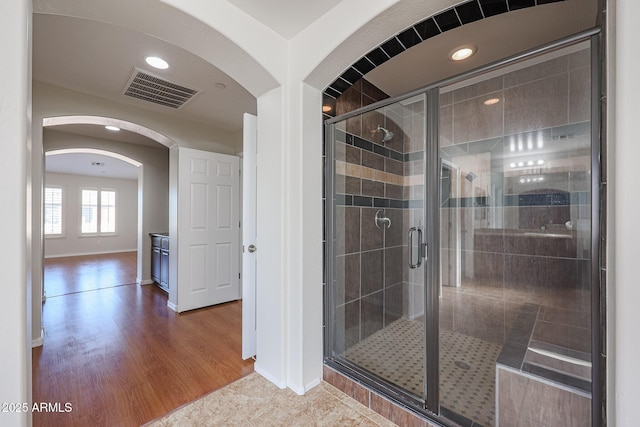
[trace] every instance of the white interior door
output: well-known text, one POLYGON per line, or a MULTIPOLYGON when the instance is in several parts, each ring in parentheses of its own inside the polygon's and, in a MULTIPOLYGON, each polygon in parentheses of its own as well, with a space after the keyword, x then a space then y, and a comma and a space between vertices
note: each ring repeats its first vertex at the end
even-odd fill
POLYGON ((256 242, 256 190, 257 184, 256 163, 257 141, 257 117, 245 112, 243 119, 243 169, 242 192, 243 196, 242 221, 242 242, 243 246, 242 265, 242 358, 246 359, 256 355, 256 252, 255 246, 256 242))
POLYGON ((178 224, 178 256, 177 311, 184 311, 240 299, 239 279, 239 199, 239 157, 185 148, 179 148, 178 224))

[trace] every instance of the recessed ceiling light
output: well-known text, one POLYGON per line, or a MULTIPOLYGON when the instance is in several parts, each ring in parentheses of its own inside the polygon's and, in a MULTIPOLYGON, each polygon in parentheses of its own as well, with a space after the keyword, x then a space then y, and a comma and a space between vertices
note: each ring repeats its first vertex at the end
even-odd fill
POLYGON ((165 69, 169 68, 169 66, 168 62, 163 59, 159 57, 153 56, 147 56, 149 57, 145 57, 145 62, 146 60, 147 64, 155 68, 164 70, 165 69))
POLYGON ((500 99, 496 98, 490 98, 492 99, 485 100, 483 103, 488 106, 496 104, 500 102, 500 99))
POLYGON ((223 83, 218 82, 217 84, 216 82, 214 86, 218 89, 222 89, 221 90, 226 88, 226 85, 223 83))
POLYGON ((108 125, 104 127, 106 128, 104 129, 106 129, 110 131, 120 131, 120 128, 116 127, 117 126, 108 125))
POLYGON ((455 61, 461 61, 466 59, 470 57, 476 53, 477 49, 474 45, 466 45, 465 46, 461 46, 453 50, 449 54, 449 59, 455 61))

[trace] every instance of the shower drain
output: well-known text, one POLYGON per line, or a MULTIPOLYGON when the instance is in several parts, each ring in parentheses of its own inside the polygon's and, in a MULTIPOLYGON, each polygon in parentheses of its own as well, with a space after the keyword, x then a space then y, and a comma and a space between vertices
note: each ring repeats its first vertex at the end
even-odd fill
POLYGON ((454 364, 459 368, 464 370, 468 370, 470 369, 470 365, 464 362, 460 361, 455 361, 454 364))

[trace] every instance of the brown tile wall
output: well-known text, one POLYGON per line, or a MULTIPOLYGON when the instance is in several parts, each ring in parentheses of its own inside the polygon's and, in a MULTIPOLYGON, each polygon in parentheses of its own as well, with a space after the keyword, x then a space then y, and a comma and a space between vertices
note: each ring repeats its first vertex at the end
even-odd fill
POLYGON ((497 427, 557 426, 572 427, 591 426, 591 398, 581 393, 573 392, 565 388, 556 387, 547 382, 543 382, 529 376, 510 370, 498 367, 497 372, 497 427))
MULTIPOLYGON (((529 295, 541 295, 545 292, 579 291, 589 283, 589 261, 581 246, 581 237, 576 230, 568 231, 563 224, 568 220, 586 220, 590 217, 589 205, 552 205, 518 206, 517 197, 526 192, 517 175, 509 172, 493 174, 500 167, 494 161, 509 149, 502 141, 505 136, 590 121, 590 53, 584 50, 441 94, 440 101, 440 145, 453 154, 450 160, 462 170, 460 183, 452 177, 454 193, 451 198, 468 200, 464 207, 444 207, 440 214, 445 220, 441 227, 443 285, 455 285, 455 241, 446 225, 455 210, 460 214, 461 287, 454 292, 444 292, 441 308, 441 326, 501 344, 508 335, 513 315, 529 295), (478 197, 491 196, 491 183, 502 185, 505 196, 513 196, 516 201, 514 206, 474 207, 469 203, 478 197), (562 238, 525 235, 524 232, 541 232, 541 226, 547 227, 546 232, 568 235, 562 238), (487 106, 484 101, 496 97, 500 102, 487 106), (474 180, 464 179, 471 171, 475 174, 474 180)), ((553 173, 547 173, 545 183, 529 194, 544 193, 551 189, 555 192, 569 194, 589 191, 589 153, 583 153, 584 140, 556 139, 544 141, 547 148, 565 147, 566 159, 554 159, 553 173)), ((570 348, 585 349, 590 341, 579 329, 575 334, 576 341, 570 348)), ((566 309, 583 310, 578 302, 570 302, 566 309)), ((567 333, 559 333, 558 343, 568 343, 567 333)), ((547 299, 541 296, 535 303, 547 304, 547 299)))
MULTIPOLYGON (((524 300, 517 292, 565 288, 587 277, 588 266, 577 249, 577 238, 554 240, 531 239, 485 229, 490 215, 503 218, 503 228, 535 230, 542 224, 562 224, 568 216, 588 215, 588 207, 544 206, 515 206, 498 208, 466 207, 461 209, 463 231, 475 234, 473 239, 463 240, 463 267, 473 265, 473 286, 462 293, 444 287, 441 305, 441 327, 502 344, 524 300)), ((573 54, 440 95, 440 146, 458 145, 511 134, 590 120, 588 70, 590 57, 586 51, 573 54), (486 106, 482 103, 489 98, 500 98, 498 105, 486 106)), ((419 312, 424 291, 419 272, 396 272, 394 259, 406 255, 401 246, 384 245, 392 237, 372 226, 376 208, 340 206, 336 209, 337 229, 347 231, 338 237, 338 276, 340 292, 336 314, 339 330, 345 326, 340 351, 401 316, 419 312), (401 275, 403 284, 396 285, 401 275)), ((345 162, 344 174, 336 183, 337 192, 344 194, 411 200, 423 190, 422 182, 414 179, 421 162, 399 162, 346 144, 336 143, 336 159, 345 162), (404 176, 402 182, 391 182, 387 177, 404 176), (377 179, 377 172, 390 174, 377 179)), ((511 378, 500 373, 500 425, 587 425, 580 408, 590 406, 582 395, 565 396, 547 384, 521 383, 529 378, 511 378), (579 414, 560 420, 553 419, 553 414, 572 413, 563 406, 569 400, 579 414), (509 392, 509 380, 518 386, 509 392)), ((422 126, 406 126, 410 135, 402 133, 403 116, 389 111, 383 115, 376 111, 347 120, 341 130, 374 142, 381 142, 382 133, 371 133, 379 124, 401 136, 385 146, 406 153, 416 151, 424 137, 422 126)), ((324 379, 362 403, 401 425, 431 425, 422 419, 331 369, 325 366, 324 379)), ((492 179, 490 158, 484 153, 455 159, 478 174, 474 181, 461 181, 461 193, 452 197, 489 196, 487 188, 492 179)), ((368 82, 361 80, 345 92, 336 102, 336 114, 342 114, 387 97, 368 82)), ((557 345, 564 345, 572 337, 576 338, 572 346, 587 352, 588 336, 581 338, 588 329, 581 325, 565 325, 558 335, 547 331, 555 326, 539 322, 535 332, 537 338, 553 343, 557 336, 565 337, 557 345)), ((586 157, 568 159, 566 166, 566 191, 587 191, 589 178, 581 174, 586 157)), ((394 223, 406 222, 411 210, 385 209, 388 216, 395 216, 394 223)), ((449 262, 452 252, 444 240, 442 262, 449 262)), ((577 319, 585 317, 584 307, 571 306, 577 319)), ((506 176, 505 191, 518 186, 514 179, 506 176)))
POLYGON ((338 323, 337 330, 345 329, 347 334, 343 349, 347 348, 380 329, 387 324, 403 316, 403 295, 402 291, 403 279, 403 241, 401 232, 402 216, 402 209, 385 209, 385 213, 396 226, 386 230, 375 227, 374 216, 378 208, 351 206, 336 206, 337 247, 336 268, 336 288, 337 294, 336 303, 340 311, 344 310, 345 314, 338 323))
MULTIPOLYGON (((385 208, 385 215, 390 218, 393 226, 386 230, 377 228, 374 221, 375 213, 379 208, 359 206, 337 206, 336 210, 337 250, 337 338, 339 350, 348 348, 403 315, 402 270, 398 271, 403 256, 401 226, 403 219, 402 208, 385 208)), ((336 194, 403 200, 403 187, 404 162, 341 142, 335 142, 335 155, 337 162, 336 194)), ((370 142, 381 144, 383 132, 373 132, 379 125, 395 133, 394 139, 384 143, 384 147, 403 153, 403 133, 397 121, 402 119, 392 111, 372 112, 347 120, 339 129, 370 142)), ((336 100, 336 114, 342 114, 389 97, 366 80, 360 80, 336 100)))
POLYGON ((323 380, 330 384, 359 402, 369 408, 380 414, 397 425, 405 427, 437 427, 432 422, 396 404, 375 392, 371 391, 363 385, 347 377, 333 369, 325 365, 323 373, 323 380))

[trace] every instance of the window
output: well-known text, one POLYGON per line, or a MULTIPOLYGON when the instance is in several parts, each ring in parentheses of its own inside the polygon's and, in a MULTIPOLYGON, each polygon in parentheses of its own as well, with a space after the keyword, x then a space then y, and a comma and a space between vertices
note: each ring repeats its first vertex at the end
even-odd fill
POLYGON ((46 187, 44 197, 44 232, 46 236, 62 236, 63 232, 62 221, 63 216, 62 214, 63 204, 62 197, 63 195, 62 188, 56 187, 46 187))
POLYGON ((82 199, 81 204, 82 214, 81 231, 83 234, 88 233, 96 233, 98 220, 97 217, 97 205, 98 197, 97 199, 98 190, 82 190, 82 199))
POLYGON ((115 233, 116 229, 116 192, 112 190, 105 190, 83 189, 81 196, 81 234, 90 234, 115 233))
POLYGON ((100 232, 103 233, 115 233, 116 214, 115 209, 116 209, 115 198, 115 191, 101 191, 101 199, 100 232))

